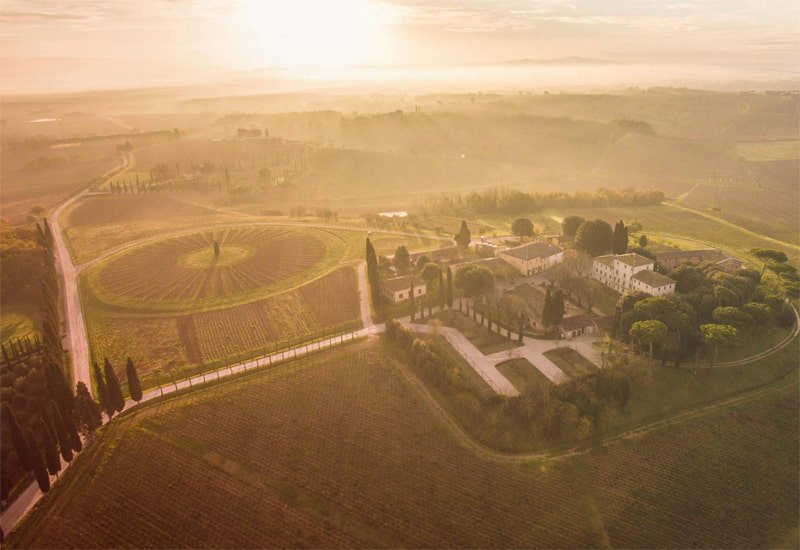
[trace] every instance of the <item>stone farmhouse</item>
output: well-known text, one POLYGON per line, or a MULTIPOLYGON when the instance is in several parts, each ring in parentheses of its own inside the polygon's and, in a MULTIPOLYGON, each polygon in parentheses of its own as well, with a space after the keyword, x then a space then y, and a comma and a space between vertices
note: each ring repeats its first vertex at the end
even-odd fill
POLYGON ((629 290, 640 290, 654 296, 661 296, 674 293, 676 282, 670 278, 653 271, 655 261, 635 253, 618 255, 608 255, 596 257, 593 262, 592 277, 607 286, 619 292, 623 293, 629 290))
POLYGON ((540 272, 564 261, 564 252, 562 248, 552 244, 541 242, 533 242, 527 244, 503 250, 498 251, 497 256, 501 258, 515 268, 518 272, 524 276, 529 276, 540 272))
POLYGON ((698 263, 709 262, 714 263, 724 271, 729 273, 741 268, 743 264, 742 261, 728 256, 719 250, 714 248, 707 249, 666 251, 655 253, 656 258, 659 263, 666 268, 671 270, 683 263, 698 263))
POLYGON ((396 277, 389 279, 383 281, 382 290, 385 297, 395 304, 408 300, 411 296, 411 288, 413 283, 413 291, 415 299, 426 295, 426 285, 423 279, 416 276, 406 275, 404 276, 396 277))

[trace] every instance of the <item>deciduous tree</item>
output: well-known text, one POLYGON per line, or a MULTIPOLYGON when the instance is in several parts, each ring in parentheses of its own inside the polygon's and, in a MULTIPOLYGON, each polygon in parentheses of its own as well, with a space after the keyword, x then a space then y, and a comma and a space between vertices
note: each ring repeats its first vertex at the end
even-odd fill
POLYGON ((727 347, 733 347, 738 344, 738 332, 736 328, 730 325, 716 324, 705 324, 700 326, 700 330, 706 345, 712 347, 714 351, 713 359, 711 365, 713 366, 717 361, 720 348, 727 347))
POLYGON ((586 252, 592 256, 596 256, 607 253, 611 250, 612 246, 613 234, 611 227, 607 222, 598 219, 584 222, 578 229, 576 237, 575 247, 586 252))
POLYGON ((649 344, 649 358, 653 359, 653 348, 654 344, 663 341, 667 332, 667 326, 660 321, 654 320, 647 320, 643 321, 638 321, 633 324, 630 329, 630 335, 636 342, 642 345, 649 344))
POLYGON ((534 233, 534 228, 533 224, 530 219, 526 218, 517 218, 512 222, 511 229, 513 234, 519 237, 524 241, 524 237, 533 237, 534 233))
POLYGON ((399 274, 407 273, 411 265, 411 259, 407 249, 404 245, 400 245, 396 250, 394 255, 393 262, 395 268, 399 274))
POLYGON ((561 224, 562 230, 562 235, 569 237, 575 237, 577 233, 578 229, 586 220, 579 216, 573 216, 568 216, 563 219, 561 224))
POLYGON ((78 382, 76 390, 75 407, 75 418, 76 426, 80 433, 85 437, 90 437, 94 432, 98 428, 102 425, 102 408, 91 396, 86 385, 82 382, 78 382))

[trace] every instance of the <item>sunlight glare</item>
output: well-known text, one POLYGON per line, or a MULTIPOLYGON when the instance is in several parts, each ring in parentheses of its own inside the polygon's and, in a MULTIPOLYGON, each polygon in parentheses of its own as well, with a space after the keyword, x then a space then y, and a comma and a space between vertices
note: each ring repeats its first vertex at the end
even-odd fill
POLYGON ((294 0, 282 2, 247 0, 241 13, 242 23, 252 31, 254 45, 265 64, 287 67, 342 67, 366 62, 381 40, 378 12, 367 0, 342 0, 330 1, 308 0, 294 0))

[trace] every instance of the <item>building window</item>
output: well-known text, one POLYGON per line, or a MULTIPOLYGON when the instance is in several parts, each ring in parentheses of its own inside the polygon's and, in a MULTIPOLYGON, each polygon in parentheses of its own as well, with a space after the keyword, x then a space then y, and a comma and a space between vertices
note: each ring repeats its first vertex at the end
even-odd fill
POLYGON ((399 299, 402 300, 404 298, 404 294, 402 292, 398 294, 399 299))

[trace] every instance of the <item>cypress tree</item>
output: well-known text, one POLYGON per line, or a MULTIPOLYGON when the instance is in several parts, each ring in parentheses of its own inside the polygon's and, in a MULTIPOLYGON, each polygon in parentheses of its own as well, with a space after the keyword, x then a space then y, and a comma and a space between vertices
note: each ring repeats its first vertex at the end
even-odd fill
POLYGON ((34 436, 33 432, 29 429, 27 433, 27 443, 30 451, 32 467, 34 473, 40 490, 45 494, 50 488, 50 483, 47 468, 34 436))
POLYGON ((76 452, 80 452, 82 449, 82 443, 81 439, 71 415, 67 415, 63 417, 64 426, 73 450, 76 452))
POLYGON ((366 261, 368 266, 377 265, 377 258, 375 250, 369 238, 366 238, 366 261))
POLYGON ((108 390, 101 371, 97 363, 93 362, 93 370, 98 399, 100 404, 105 411, 110 421, 113 416, 115 410, 109 397, 108 390))
POLYGON ((49 412, 51 421, 59 446, 62 458, 67 462, 71 462, 73 457, 72 448, 72 442, 67 431, 61 414, 57 406, 52 402, 50 403, 49 412))
POLYGON ((452 271, 449 265, 447 271, 446 303, 448 308, 452 308, 453 304, 453 280, 452 271))
POLYGON ((552 300, 550 287, 548 285, 546 292, 544 303, 542 310, 541 316, 541 320, 545 328, 551 326, 551 322, 552 300))
POLYGON ((468 249, 469 245, 471 241, 471 235, 465 220, 463 219, 458 233, 454 237, 455 242, 460 249, 464 250, 468 249))
POLYGON ((129 391, 131 399, 139 403, 142 398, 142 390, 138 375, 131 357, 127 357, 126 372, 129 391))
POLYGON ((39 430, 42 436, 45 459, 47 469, 50 475, 55 475, 61 471, 61 462, 58 449, 50 429, 44 421, 40 417, 39 422, 39 430))
POLYGON ((60 367, 53 363, 49 363, 45 365, 45 375, 47 384, 51 397, 56 403, 64 415, 70 414, 74 407, 74 396, 66 379, 64 372, 60 367))
POLYGON ((110 402, 115 411, 121 412, 124 409, 125 401, 119 380, 110 362, 107 358, 104 358, 104 372, 107 391, 110 402))
POLYGON ((3 406, 3 417, 7 420, 12 441, 20 466, 26 471, 30 471, 33 467, 28 444, 24 435, 11 408, 7 404, 3 406))
POLYGON ((438 304, 440 309, 444 309, 446 301, 446 289, 444 283, 443 273, 439 270, 438 283, 438 304))

